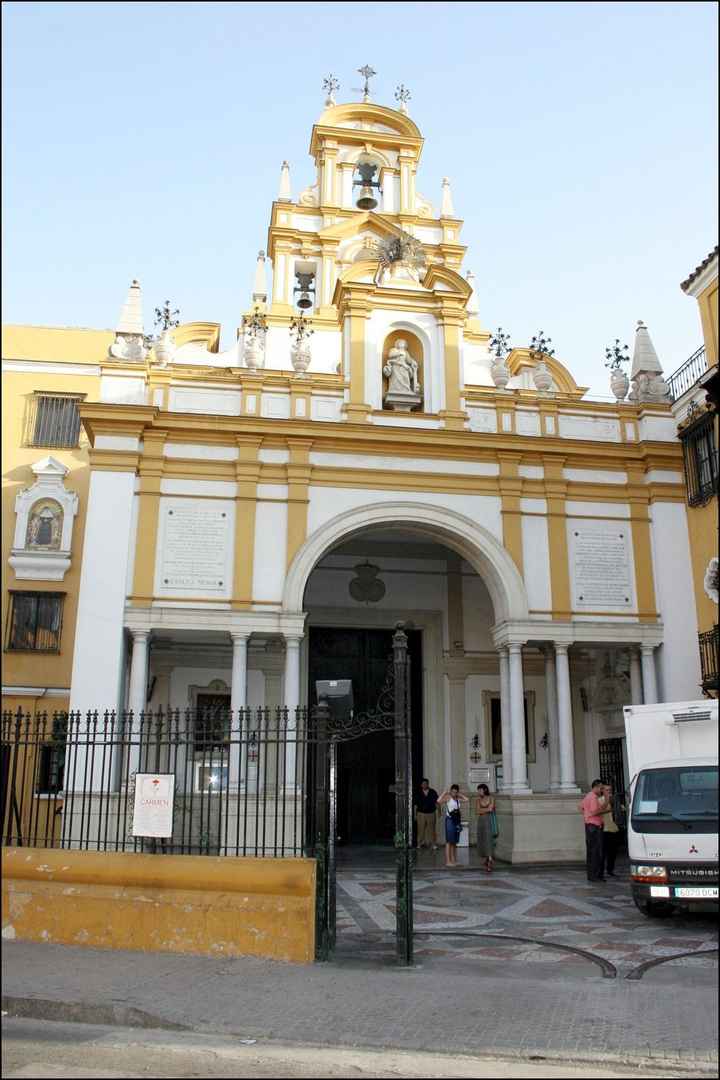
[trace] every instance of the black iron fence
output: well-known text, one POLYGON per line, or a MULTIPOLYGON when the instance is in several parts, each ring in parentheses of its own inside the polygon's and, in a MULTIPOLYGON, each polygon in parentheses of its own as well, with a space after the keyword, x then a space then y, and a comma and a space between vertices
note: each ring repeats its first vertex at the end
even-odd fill
POLYGON ((313 809, 308 794, 313 765, 307 754, 316 737, 307 710, 256 708, 230 711, 160 710, 140 714, 107 712, 38 714, 2 713, 2 836, 4 845, 70 848, 103 851, 281 857, 305 855, 311 842, 313 809), (171 795, 170 824, 164 826, 165 836, 144 836, 135 792, 142 778, 171 795))

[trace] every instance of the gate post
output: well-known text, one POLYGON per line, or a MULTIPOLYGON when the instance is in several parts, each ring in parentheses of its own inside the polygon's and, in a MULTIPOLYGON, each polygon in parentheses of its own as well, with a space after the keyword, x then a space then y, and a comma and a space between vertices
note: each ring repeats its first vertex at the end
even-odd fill
POLYGON ((333 861, 330 857, 330 833, 329 740, 329 708, 325 700, 321 699, 314 711, 315 723, 315 777, 314 842, 316 862, 316 881, 315 956, 318 961, 330 960, 333 944, 330 933, 330 914, 333 907, 334 882, 330 879, 334 871, 333 861))
POLYGON ((393 638, 394 688, 395 692, 395 778, 396 812, 395 845, 397 853, 396 888, 396 959, 400 966, 411 966, 413 962, 413 893, 412 840, 412 779, 411 756, 410 703, 408 640, 402 623, 398 623, 393 638))

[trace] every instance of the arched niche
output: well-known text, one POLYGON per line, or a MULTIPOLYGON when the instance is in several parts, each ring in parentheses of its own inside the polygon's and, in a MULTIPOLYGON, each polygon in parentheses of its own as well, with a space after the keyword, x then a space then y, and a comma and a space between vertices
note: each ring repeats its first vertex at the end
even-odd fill
POLYGON ((420 398, 420 402, 412 407, 410 411, 424 411, 426 377, 425 348, 419 335, 411 330, 401 327, 390 331, 384 339, 381 352, 382 386, 382 401, 385 402, 390 380, 384 371, 390 351, 395 347, 398 341, 404 340, 409 354, 416 363, 420 398))
POLYGON ((57 551, 61 548, 64 513, 62 508, 56 500, 44 498, 34 503, 30 509, 28 517, 25 542, 25 547, 29 549, 47 551, 57 551))

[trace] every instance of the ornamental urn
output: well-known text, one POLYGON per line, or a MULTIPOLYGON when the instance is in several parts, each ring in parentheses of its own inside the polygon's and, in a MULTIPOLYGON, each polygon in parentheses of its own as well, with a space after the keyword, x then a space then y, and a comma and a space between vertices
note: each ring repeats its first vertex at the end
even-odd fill
POLYGON ((165 366, 172 361, 176 351, 176 346, 172 328, 168 328, 164 330, 155 344, 155 355, 159 365, 165 366))
POLYGON ((491 367, 491 375, 496 388, 503 390, 505 389, 510 379, 510 371, 505 361, 502 357, 496 356, 493 361, 491 367))
POLYGON ((537 364, 533 371, 533 379, 536 389, 541 392, 546 392, 550 390, 552 386, 552 377, 547 368, 544 360, 540 360, 537 364))
POLYGON ((627 373, 618 368, 611 370, 610 384, 612 392, 618 402, 626 398, 629 388, 629 379, 627 373))

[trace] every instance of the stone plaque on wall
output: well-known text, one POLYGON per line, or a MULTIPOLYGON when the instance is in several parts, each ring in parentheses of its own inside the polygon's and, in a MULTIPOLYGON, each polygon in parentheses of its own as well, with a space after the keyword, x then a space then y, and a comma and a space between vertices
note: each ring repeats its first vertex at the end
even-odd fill
POLYGON ((633 579, 631 559, 630 524, 622 519, 614 521, 569 522, 570 555, 573 584, 573 608, 579 610, 604 611, 610 609, 633 609, 633 579))
POLYGON ((163 526, 160 539, 161 546, 160 557, 159 584, 161 590, 200 590, 206 593, 225 593, 231 585, 229 559, 231 540, 231 519, 230 504, 212 500, 181 500, 177 499, 162 507, 163 526))

